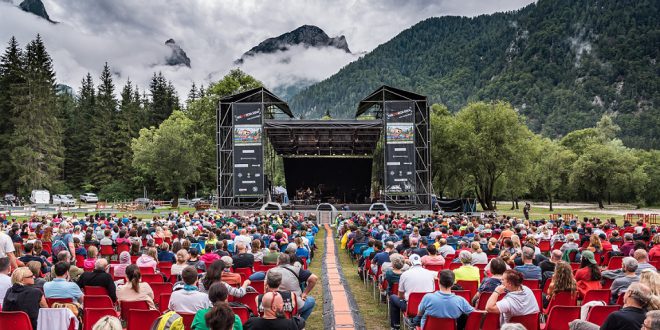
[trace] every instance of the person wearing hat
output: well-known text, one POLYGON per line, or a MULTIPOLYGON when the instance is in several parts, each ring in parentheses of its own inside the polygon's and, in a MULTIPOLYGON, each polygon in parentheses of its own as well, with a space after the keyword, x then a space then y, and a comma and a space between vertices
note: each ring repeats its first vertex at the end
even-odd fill
POLYGON ((435 282, 438 273, 430 270, 424 269, 422 266, 421 258, 418 254, 413 254, 409 257, 410 269, 402 273, 399 282, 399 292, 390 296, 391 301, 390 306, 390 324, 393 329, 400 329, 400 312, 407 309, 407 302, 411 293, 418 292, 433 292, 435 289, 435 282))

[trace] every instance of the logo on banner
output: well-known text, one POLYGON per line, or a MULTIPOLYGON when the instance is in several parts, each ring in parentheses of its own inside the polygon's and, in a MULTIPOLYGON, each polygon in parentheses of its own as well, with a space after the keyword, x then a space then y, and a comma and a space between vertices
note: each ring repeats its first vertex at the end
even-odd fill
POLYGON ((411 116, 413 115, 413 113, 412 109, 408 108, 403 110, 392 112, 386 114, 388 120, 399 119, 411 116))
POLYGON ((261 114, 261 109, 257 109, 257 110, 235 116, 235 122, 244 121, 249 121, 260 118, 261 114))

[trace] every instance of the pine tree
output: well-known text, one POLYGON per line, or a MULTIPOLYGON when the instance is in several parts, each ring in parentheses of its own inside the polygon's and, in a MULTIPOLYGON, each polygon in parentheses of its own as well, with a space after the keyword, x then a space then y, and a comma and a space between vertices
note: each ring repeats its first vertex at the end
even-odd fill
POLYGON ((65 146, 64 175, 65 180, 69 187, 78 190, 82 190, 91 184, 90 173, 93 169, 91 165, 91 158, 94 147, 90 126, 96 106, 96 96, 93 79, 89 72, 81 82, 75 109, 66 116, 66 132, 64 140, 65 146))
POLYGON ((188 104, 192 103, 193 102, 199 98, 199 96, 197 88, 194 82, 193 82, 190 90, 188 94, 187 103, 188 104))
POLYGON ((11 90, 16 88, 25 82, 23 75, 23 66, 22 59, 23 55, 18 43, 14 37, 12 37, 6 50, 0 59, 0 118, 4 118, 0 122, 0 191, 15 191, 17 187, 15 173, 12 162, 8 161, 11 153, 11 149, 8 143, 14 131, 14 126, 12 120, 10 120, 12 113, 12 95, 11 90))
POLYGON ((136 88, 134 91, 132 83, 129 79, 124 86, 121 93, 121 99, 119 109, 117 151, 116 159, 118 159, 118 177, 125 187, 131 186, 131 182, 134 175, 134 169, 132 165, 132 152, 131 147, 132 139, 139 137, 139 131, 143 126, 143 117, 142 110, 140 106, 140 97, 136 88))
POLYGON ((92 162, 93 170, 91 174, 92 184, 97 188, 102 188, 111 183, 117 174, 117 109, 118 103, 114 93, 114 85, 108 63, 106 62, 100 77, 100 81, 97 92, 96 106, 93 121, 94 150, 92 154, 92 162))
POLYGON ((27 196, 32 189, 44 188, 51 189, 58 185, 63 161, 64 148, 62 141, 63 130, 57 115, 55 84, 55 74, 52 67, 52 61, 40 36, 39 35, 27 45, 24 57, 25 71, 25 82, 10 91, 12 102, 11 120, 15 129, 10 138, 9 144, 12 149, 10 159, 15 169, 19 193, 27 196))

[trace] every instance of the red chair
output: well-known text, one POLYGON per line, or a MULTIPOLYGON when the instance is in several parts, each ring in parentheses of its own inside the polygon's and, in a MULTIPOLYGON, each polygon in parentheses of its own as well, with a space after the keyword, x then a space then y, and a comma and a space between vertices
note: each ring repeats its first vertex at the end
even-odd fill
POLYGON ((594 290, 589 290, 585 295, 584 299, 582 300, 581 305, 583 305, 589 302, 594 301, 602 301, 606 303, 606 304, 609 303, 610 297, 610 290, 606 289, 592 289, 594 290))
POLYGON ((156 246, 160 246, 163 242, 164 241, 163 238, 159 237, 154 237, 154 242, 156 246))
POLYGON ((95 286, 85 286, 83 290, 85 296, 95 296, 108 295, 107 289, 105 287, 95 286))
POLYGON ((137 260, 139 257, 140 256, 133 256, 129 257, 131 258, 131 263, 134 264, 135 264, 137 260))
MULTIPOLYGON (((481 292, 479 296, 476 309, 479 310, 485 310, 486 306, 486 304, 488 300, 492 294, 491 292, 481 292)), ((506 294, 507 293, 502 293, 504 294, 499 295, 498 300, 499 302, 506 294)))
POLYGON ((465 329, 479 329, 481 328, 481 324, 482 318, 486 315, 486 311, 481 311, 475 310, 471 313, 470 313, 468 317, 466 322, 465 329))
POLYGON ((427 316, 423 328, 417 327, 417 329, 426 330, 438 329, 449 330, 456 330, 456 320, 451 318, 438 318, 431 316, 427 316))
POLYGON ((247 307, 241 306, 231 306, 232 311, 237 315, 238 315, 241 320, 241 321, 243 324, 248 320, 249 316, 249 310, 247 307))
POLYGON ((127 330, 137 330, 150 329, 154 321, 161 315, 159 311, 155 310, 146 310, 134 309, 129 311, 130 317, 130 321, 127 322, 127 330))
POLYGON ((84 308, 84 319, 83 330, 91 330, 95 323, 103 317, 106 316, 110 316, 117 317, 117 312, 112 308, 84 308))
POLYGON ((267 272, 270 269, 276 267, 276 265, 259 265, 255 264, 254 267, 255 272, 259 272, 259 271, 263 272, 267 272))
POLYGON ((171 265, 159 265, 159 272, 164 275, 168 278, 170 278, 171 274, 171 265))
POLYGON ((619 294, 616 301, 616 305, 623 306, 624 304, 624 298, 625 292, 623 292, 619 294))
POLYGON ((233 300, 242 303, 249 307, 253 314, 257 315, 259 311, 258 306, 256 302, 256 298, 260 295, 256 292, 247 292, 243 297, 233 300))
POLYGON ((106 295, 83 295, 83 302, 84 308, 92 308, 99 309, 110 308, 114 308, 114 305, 110 297, 106 295))
POLYGON ((119 301, 120 308, 121 312, 121 318, 127 322, 127 323, 130 322, 130 316, 131 314, 129 312, 136 309, 141 310, 148 310, 150 309, 149 304, 145 301, 119 301))
MULTIPOLYGON (((543 310, 544 315, 545 313, 547 316, 554 306, 577 306, 577 294, 569 292, 558 292, 557 294, 553 295, 549 302, 548 307, 543 310)), ((578 317, 579 319, 579 314, 578 317)))
POLYGON ((565 245, 564 244, 564 242, 558 241, 554 243, 552 247, 552 250, 560 250, 561 246, 565 245))
POLYGON ((573 272, 577 271, 580 267, 581 264, 580 263, 576 263, 572 262, 571 264, 570 262, 571 269, 573 272))
POLYGON ((48 307, 50 307, 55 303, 72 303, 74 299, 70 298, 46 298, 47 303, 48 307))
POLYGON ((250 287, 251 285, 258 293, 263 294, 265 293, 265 281, 263 280, 259 280, 261 281, 251 281, 250 287))
POLYGON ((412 292, 409 297, 409 298, 407 302, 407 307, 403 314, 406 317, 411 318, 416 316, 418 311, 419 304, 420 304, 422 299, 426 294, 431 292, 412 292))
MULTIPOLYGON (((194 319, 195 314, 193 313, 177 313, 183 318, 184 328, 186 330, 191 330, 191 326, 194 319)), ((242 323, 245 323, 243 320, 242 323)))
POLYGON ((171 294, 173 289, 173 285, 172 284, 168 282, 163 282, 165 283, 151 283, 149 284, 153 292, 154 296, 155 302, 158 302, 158 298, 162 295, 161 294, 169 293, 171 294))
MULTIPOLYGON (((455 263, 451 262, 450 264, 449 262, 448 268, 444 268, 447 269, 452 270, 460 268, 463 265, 460 263, 455 263)), ((444 264, 447 265, 447 263, 444 264)))
POLYGON ((605 289, 610 290, 611 287, 614 280, 612 279, 605 279, 603 286, 602 284, 602 289, 605 289))
POLYGON ((81 255, 76 255, 76 267, 81 268, 83 268, 84 264, 85 257, 81 255))
POLYGON ((621 306, 615 305, 607 305, 605 306, 595 306, 591 307, 588 313, 586 321, 591 322, 599 326, 602 326, 607 317, 612 313, 619 310, 621 306))
POLYGON ((534 293, 537 303, 539 310, 542 311, 543 309, 542 297, 542 293, 540 289, 532 289, 533 294, 534 293))
POLYGON ((468 290, 452 290, 452 293, 456 294, 458 296, 463 297, 470 305, 470 303, 472 299, 472 295, 470 291, 468 290))
POLYGON ((162 314, 163 313, 168 309, 169 301, 170 301, 171 293, 161 293, 159 297, 159 302, 158 304, 159 310, 162 314))
POLYGON ((0 312, 0 329, 13 329, 17 330, 22 329, 32 329, 31 321, 27 313, 20 311, 7 311, 3 312, 0 312))
POLYGON ((162 283, 164 282, 163 277, 159 274, 146 274, 142 275, 142 281, 149 283, 162 283))
POLYGON ((484 317, 483 324, 481 330, 499 330, 500 326, 500 316, 499 314, 491 313, 486 313, 486 316, 484 317))
POLYGON ((44 251, 49 252, 47 253, 52 254, 52 242, 42 242, 42 246, 44 251))
POLYGON ((615 270, 623 268, 622 267, 622 261, 624 257, 622 256, 614 256, 610 258, 608 263, 607 265, 607 269, 611 270, 615 270))
POLYGON ((112 246, 110 245, 101 245, 100 254, 103 256, 110 256, 114 254, 114 250, 112 246))
POLYGON ((155 274, 155 271, 153 267, 139 267, 140 272, 142 275, 151 274, 155 274))
POLYGON ((531 314, 519 316, 514 316, 510 318, 509 323, 519 323, 523 325, 527 330, 538 330, 539 328, 539 314, 537 313, 533 313, 535 314, 531 314))
POLYGON ((433 271, 439 272, 443 270, 444 268, 444 264, 442 265, 424 265, 423 268, 433 271))
POLYGON ((117 245, 117 254, 121 254, 123 252, 130 252, 130 245, 126 244, 121 244, 117 245))
POLYGON ((536 279, 524 279, 523 281, 523 285, 526 286, 531 289, 538 289, 540 285, 540 281, 536 279))
POLYGON ((574 320, 580 319, 580 315, 581 307, 577 306, 553 306, 548 315, 546 323, 541 324, 540 330, 569 330, 569 323, 574 320))
POLYGON ((470 291, 471 297, 475 295, 476 295, 477 291, 478 291, 479 283, 478 281, 469 281, 459 280, 455 282, 457 283, 456 284, 461 286, 464 289, 462 290, 466 290, 470 291))
POLYGON ((544 253, 549 252, 551 247, 550 245, 550 241, 545 240, 541 240, 538 246, 541 252, 544 253))

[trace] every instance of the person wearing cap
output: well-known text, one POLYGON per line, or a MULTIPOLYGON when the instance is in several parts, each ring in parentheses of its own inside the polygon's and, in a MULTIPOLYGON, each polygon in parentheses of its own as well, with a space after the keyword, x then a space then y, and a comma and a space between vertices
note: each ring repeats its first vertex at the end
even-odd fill
POLYGON ((400 329, 400 312, 407 309, 407 302, 412 292, 431 292, 435 291, 435 282, 438 273, 430 270, 424 269, 422 266, 421 258, 418 254, 413 254, 408 258, 411 265, 410 269, 402 273, 399 282, 399 292, 390 296, 390 324, 393 329, 400 329))
POLYGON ((622 263, 622 269, 625 275, 616 279, 613 282, 610 289, 612 294, 611 299, 611 303, 615 304, 620 294, 625 292, 632 283, 639 282, 640 277, 636 273, 638 266, 638 261, 631 257, 624 257, 622 263))

